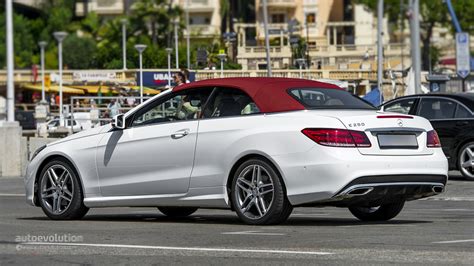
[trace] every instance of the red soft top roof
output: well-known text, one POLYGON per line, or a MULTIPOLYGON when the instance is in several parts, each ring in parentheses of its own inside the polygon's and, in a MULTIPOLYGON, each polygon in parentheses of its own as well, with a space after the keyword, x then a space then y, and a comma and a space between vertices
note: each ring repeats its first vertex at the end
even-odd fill
POLYGON ((262 113, 300 110, 306 109, 303 105, 288 94, 287 89, 292 88, 316 88, 341 89, 336 85, 304 79, 284 78, 267 78, 269 77, 255 78, 246 77, 244 78, 231 78, 209 79, 185 84, 178 86, 173 89, 173 92, 202 87, 218 87, 237 88, 242 90, 248 94, 254 101, 262 113))

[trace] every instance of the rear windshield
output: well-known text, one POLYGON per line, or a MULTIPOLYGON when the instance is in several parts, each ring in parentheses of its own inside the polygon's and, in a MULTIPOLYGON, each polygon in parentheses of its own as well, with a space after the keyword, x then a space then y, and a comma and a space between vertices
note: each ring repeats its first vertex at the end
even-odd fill
POLYGON ((369 103, 352 94, 348 92, 343 90, 331 89, 309 88, 295 88, 289 90, 290 95, 296 99, 308 109, 368 109, 372 110, 377 109, 369 103))

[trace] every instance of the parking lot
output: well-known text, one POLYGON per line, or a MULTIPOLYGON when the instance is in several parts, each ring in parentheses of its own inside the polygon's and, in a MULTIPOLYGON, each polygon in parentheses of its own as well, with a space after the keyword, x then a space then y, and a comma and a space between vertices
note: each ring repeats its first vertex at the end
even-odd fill
POLYGON ((458 174, 452 173, 446 193, 426 200, 408 202, 400 215, 392 221, 377 223, 364 223, 354 219, 347 209, 333 208, 297 208, 286 223, 278 226, 244 226, 233 212, 222 210, 200 210, 190 217, 182 219, 169 219, 153 208, 115 208, 93 209, 82 221, 51 221, 38 209, 25 204, 22 178, 0 178, 0 261, 2 265, 15 264, 101 264, 105 263, 134 264, 241 264, 349 264, 353 265, 382 264, 467 264, 471 265, 474 260, 474 182, 464 181, 458 174), (40 237, 46 237, 46 241, 41 241, 40 237), (51 238, 55 238, 56 242, 50 242, 51 238))

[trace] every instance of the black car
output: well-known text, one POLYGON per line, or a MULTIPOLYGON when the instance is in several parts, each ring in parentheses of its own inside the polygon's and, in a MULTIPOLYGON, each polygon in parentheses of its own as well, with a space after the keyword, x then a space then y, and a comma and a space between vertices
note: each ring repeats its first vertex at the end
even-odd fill
POLYGON ((474 93, 460 93, 456 94, 433 94, 413 95, 397 98, 382 105, 382 110, 388 112, 393 112, 421 116, 427 118, 437 132, 441 141, 443 150, 449 162, 449 166, 451 170, 459 170, 466 179, 474 180, 474 93))

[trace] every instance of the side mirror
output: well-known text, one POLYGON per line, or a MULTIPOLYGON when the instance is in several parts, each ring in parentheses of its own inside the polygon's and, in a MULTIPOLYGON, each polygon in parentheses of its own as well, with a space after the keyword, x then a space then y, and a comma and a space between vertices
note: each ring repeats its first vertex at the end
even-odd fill
POLYGON ((118 129, 122 130, 125 129, 125 119, 124 114, 119 114, 114 116, 111 124, 114 129, 118 129))

